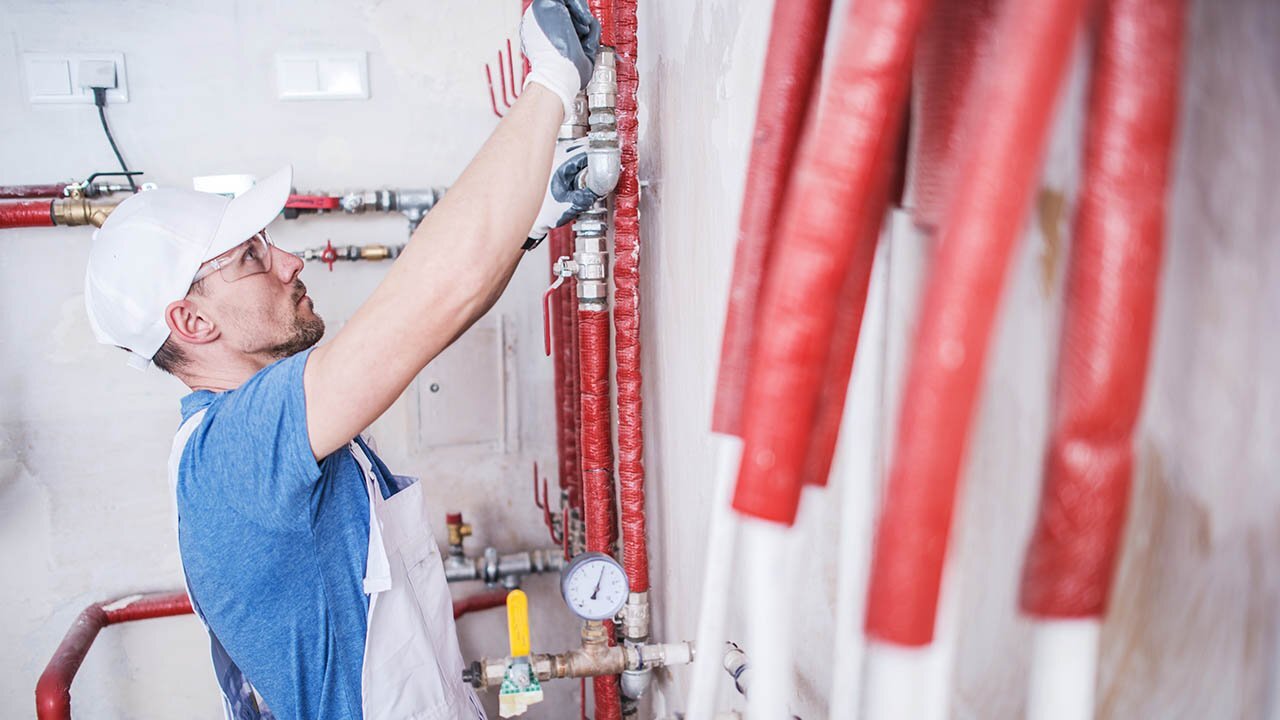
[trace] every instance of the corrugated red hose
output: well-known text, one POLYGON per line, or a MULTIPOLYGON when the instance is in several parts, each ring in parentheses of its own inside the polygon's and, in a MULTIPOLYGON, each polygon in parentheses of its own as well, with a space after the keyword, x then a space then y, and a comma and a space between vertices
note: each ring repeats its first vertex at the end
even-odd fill
MULTIPOLYGON (((560 489, 568 491, 570 506, 576 506, 581 501, 576 496, 580 489, 578 461, 576 414, 577 397, 576 388, 577 361, 573 349, 576 345, 571 317, 574 312, 574 279, 568 278, 550 302, 551 324, 554 335, 553 354, 556 409, 556 430, 560 489)), ((552 229, 548 239, 550 263, 553 267, 558 258, 572 255, 572 231, 570 226, 552 229)))
POLYGON ((1133 432, 1141 408, 1157 294, 1178 95, 1183 0, 1109 0, 1103 9, 1093 68, 1085 152, 1084 180, 1077 212, 1060 349, 1053 432, 1045 458, 1044 485, 1036 526, 1027 554, 1021 589, 1021 607, 1030 614, 1053 617, 1099 616, 1105 611, 1127 511, 1133 464, 1133 432))
POLYGON ((737 436, 742 434, 742 410, 751 357, 758 298, 773 241, 773 232, 810 108, 820 70, 832 0, 776 0, 774 8, 742 204, 731 285, 722 342, 712 423, 712 431, 737 436))
POLYGON ((614 18, 615 0, 589 0, 589 8, 593 15, 601 22, 601 31, 600 42, 602 46, 614 47, 615 38, 615 23, 614 18))
POLYGON ((794 521, 824 372, 830 356, 837 317, 836 304, 851 270, 869 273, 871 252, 859 245, 876 238, 865 229, 882 219, 890 168, 898 147, 898 134, 907 99, 914 42, 927 2, 923 0, 861 0, 851 5, 816 123, 807 133, 779 215, 777 238, 761 300, 743 419, 744 451, 732 506, 741 513, 789 525, 794 521))
POLYGON ((974 132, 962 140, 963 153, 957 182, 940 234, 909 366, 886 492, 877 531, 870 580, 866 626, 869 636, 901 645, 925 645, 931 641, 956 492, 987 348, 1013 245, 1023 226, 1055 102, 1088 0, 1009 2, 998 19, 998 53, 983 67, 984 79, 975 86, 982 94, 976 103, 966 103, 967 112, 982 113, 982 123, 961 121, 974 132))
POLYGON ((7 202, 0 203, 0 229, 31 227, 49 227, 54 225, 52 213, 53 200, 33 200, 31 201, 7 202))

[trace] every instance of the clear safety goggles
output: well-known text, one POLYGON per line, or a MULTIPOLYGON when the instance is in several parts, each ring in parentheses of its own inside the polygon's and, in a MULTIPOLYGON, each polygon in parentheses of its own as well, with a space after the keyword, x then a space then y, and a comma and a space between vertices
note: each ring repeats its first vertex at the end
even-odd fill
POLYGON ((265 229, 255 234, 247 240, 217 257, 202 264, 191 282, 196 283, 217 271, 226 282, 233 282, 252 275, 268 272, 272 266, 272 244, 265 229))

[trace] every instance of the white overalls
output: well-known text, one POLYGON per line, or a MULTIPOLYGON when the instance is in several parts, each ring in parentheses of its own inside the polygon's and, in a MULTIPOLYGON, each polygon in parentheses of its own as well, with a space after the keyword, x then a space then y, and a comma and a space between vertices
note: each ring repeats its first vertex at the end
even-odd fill
MULTIPOLYGON (((369 596, 361 691, 364 720, 483 720, 486 716, 472 689, 462 681, 463 662, 457 640, 450 597, 439 552, 431 530, 420 483, 413 481, 386 500, 382 497, 372 459, 356 441, 348 447, 363 472, 369 503, 369 542, 363 591, 369 596)), ((272 717, 268 712, 259 710, 259 697, 210 630, 213 659, 228 719, 243 720, 272 717)), ((204 417, 203 409, 187 420, 176 434, 169 462, 169 478, 175 504, 179 463, 185 445, 204 417)), ((196 600, 192 596, 192 604, 205 627, 196 600)))

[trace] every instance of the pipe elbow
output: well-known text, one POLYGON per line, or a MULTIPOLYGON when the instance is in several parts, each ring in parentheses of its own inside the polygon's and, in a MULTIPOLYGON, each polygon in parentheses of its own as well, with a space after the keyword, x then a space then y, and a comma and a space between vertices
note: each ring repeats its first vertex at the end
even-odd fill
POLYGON ((597 195, 602 197, 612 192, 618 184, 621 172, 621 155, 620 150, 616 145, 611 147, 589 147, 587 151, 588 163, 585 179, 587 188, 597 195))

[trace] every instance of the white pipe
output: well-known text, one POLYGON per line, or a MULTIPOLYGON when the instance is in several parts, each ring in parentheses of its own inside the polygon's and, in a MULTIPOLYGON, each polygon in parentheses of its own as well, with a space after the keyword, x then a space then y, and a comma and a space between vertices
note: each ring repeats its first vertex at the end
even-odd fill
POLYGON ((1038 620, 1034 623, 1029 693, 1026 718, 1030 720, 1089 720, 1094 717, 1097 665, 1101 622, 1095 617, 1082 619, 1038 620))
POLYGON ((746 582, 744 602, 746 625, 746 649, 752 662, 751 694, 747 699, 747 720, 790 720, 789 702, 793 695, 793 676, 790 619, 796 609, 788 604, 790 585, 788 556, 791 545, 789 528, 773 522, 744 517, 740 520, 743 539, 742 565, 746 582))
POLYGON ((835 638, 833 644, 832 680, 829 717, 857 719, 861 703, 863 666, 866 644, 862 629, 880 478, 881 411, 884 369, 886 266, 885 243, 881 243, 872 269, 866 309, 839 437, 831 484, 841 496, 835 638))
POLYGON ((725 641, 726 609, 733 573, 738 522, 730 506, 732 494, 738 473, 743 443, 738 437, 713 432, 712 442, 716 452, 716 467, 704 566, 702 593, 700 600, 691 691, 686 716, 690 720, 709 720, 713 718, 723 679, 721 666, 722 646, 725 641))

